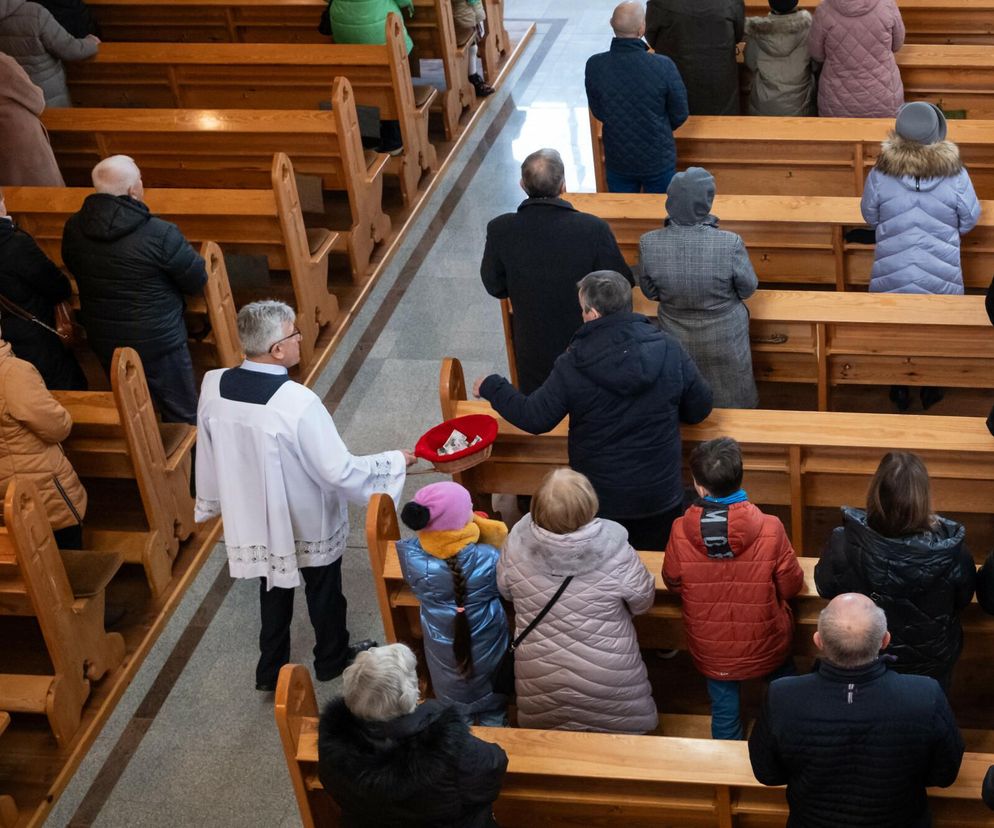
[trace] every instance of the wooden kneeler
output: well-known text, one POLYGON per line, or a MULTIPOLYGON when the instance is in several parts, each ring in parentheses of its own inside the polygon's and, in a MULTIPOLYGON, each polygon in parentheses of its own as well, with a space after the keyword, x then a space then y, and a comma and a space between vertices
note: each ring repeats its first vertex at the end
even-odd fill
POLYGON ((80 724, 81 710, 90 691, 90 683, 121 664, 126 650, 122 635, 104 631, 104 588, 122 564, 119 553, 90 551, 59 551, 45 510, 34 483, 16 479, 8 488, 4 502, 4 527, 0 536, 0 615, 37 617, 54 671, 48 675, 0 674, 0 709, 16 713, 45 713, 59 746, 67 745, 80 724))
MULTIPOLYGON (((18 818, 18 812, 13 797, 6 795, 0 795, 0 828, 15 828, 18 818)), ((0 711, 0 735, 4 732, 9 725, 10 721, 10 717, 8 713, 0 711)))

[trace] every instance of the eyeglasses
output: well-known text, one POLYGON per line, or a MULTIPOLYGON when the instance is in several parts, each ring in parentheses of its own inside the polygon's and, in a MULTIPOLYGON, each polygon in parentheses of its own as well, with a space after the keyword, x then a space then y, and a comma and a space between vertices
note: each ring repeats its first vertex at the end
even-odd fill
POLYGON ((290 340, 301 337, 301 332, 298 328, 294 328, 293 332, 289 335, 278 340, 271 345, 269 349, 269 353, 271 354, 274 348, 284 342, 290 340))

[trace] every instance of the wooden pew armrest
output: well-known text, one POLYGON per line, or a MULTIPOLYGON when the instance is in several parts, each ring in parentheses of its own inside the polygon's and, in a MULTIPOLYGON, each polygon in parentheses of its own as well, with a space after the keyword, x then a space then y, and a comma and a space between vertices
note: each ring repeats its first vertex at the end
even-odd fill
POLYGON ((159 429, 161 434, 166 460, 166 469, 172 471, 178 468, 186 456, 191 452, 196 441, 196 427, 182 423, 159 423, 159 429))
POLYGON ((319 263, 324 260, 329 253, 333 250, 339 239, 340 235, 338 232, 322 228, 306 228, 306 235, 312 263, 319 263))
POLYGON ((428 110, 439 93, 437 88, 429 84, 418 84, 414 86, 414 98, 415 106, 419 112, 424 112, 428 110))
POLYGON ((96 596, 102 592, 119 569, 123 561, 121 553, 90 550, 59 550, 73 594, 75 598, 87 598, 96 596))
POLYGON ((382 175, 391 158, 389 154, 376 152, 371 150, 364 151, 364 159, 366 170, 366 177, 367 183, 373 182, 378 176, 382 175))

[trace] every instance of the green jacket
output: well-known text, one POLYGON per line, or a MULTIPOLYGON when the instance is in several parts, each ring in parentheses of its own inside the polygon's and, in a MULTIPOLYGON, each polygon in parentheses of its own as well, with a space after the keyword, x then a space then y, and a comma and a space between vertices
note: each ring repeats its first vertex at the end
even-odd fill
MULTIPOLYGON (((333 0, 330 10, 330 19, 334 40, 340 43, 377 45, 386 43, 386 22, 389 12, 397 13, 403 22, 402 8, 407 8, 409 14, 413 14, 413 0, 333 0)), ((413 43, 405 28, 405 39, 408 54, 413 47, 413 43)))

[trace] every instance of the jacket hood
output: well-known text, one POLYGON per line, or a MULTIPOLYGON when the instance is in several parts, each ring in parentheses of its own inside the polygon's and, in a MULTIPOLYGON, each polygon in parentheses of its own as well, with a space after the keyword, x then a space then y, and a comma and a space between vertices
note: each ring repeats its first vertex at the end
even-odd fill
POLYGON ((718 510, 727 510, 727 541, 733 557, 737 557, 754 544, 763 527, 763 513, 752 503, 745 501, 724 506, 698 501, 684 514, 684 527, 687 537, 701 554, 708 555, 708 550, 702 532, 701 521, 706 504, 710 511, 718 510))
POLYGON ((659 332, 646 317, 635 313, 615 313, 584 324, 573 337, 569 349, 576 368, 594 383, 621 396, 632 396, 643 391, 653 383, 662 371, 670 344, 666 336, 659 332))
POLYGON ((674 175, 667 189, 666 211, 671 222, 680 225, 692 225, 702 223, 709 217, 715 194, 715 179, 706 169, 698 167, 690 167, 685 171, 674 175))
POLYGON ((900 179, 911 179, 908 185, 912 189, 917 188, 914 179, 918 179, 918 188, 932 189, 941 179, 957 175, 964 168, 957 145, 948 140, 930 144, 925 144, 903 138, 893 129, 883 142, 880 154, 874 166, 883 174, 900 179), (930 187, 921 187, 921 179, 934 179, 930 187))
POLYGON ((149 208, 141 202, 128 196, 116 196, 98 193, 87 196, 78 215, 79 229, 85 237, 99 241, 115 241, 133 232, 151 219, 149 208))
POLYGON ((16 226, 13 220, 8 217, 0 217, 0 245, 1 245, 13 238, 16 231, 16 226))
POLYGON ((4 19, 12 14, 27 2, 27 0, 0 0, 0 19, 4 19))
POLYGON ((512 530, 512 538, 518 543, 526 567, 545 574, 560 576, 582 575, 598 568, 599 564, 624 550, 628 545, 628 534, 624 527, 612 521, 598 518, 566 535, 557 535, 534 524, 529 514, 524 516, 512 530))
POLYGON ((747 39, 751 36, 759 36, 763 38, 757 41, 759 48, 771 55, 778 57, 787 57, 802 41, 806 41, 811 24, 811 15, 807 10, 801 9, 789 14, 747 18, 745 24, 745 35, 747 39))
POLYGON ((957 565, 956 555, 965 540, 965 527, 953 521, 938 515, 932 531, 903 538, 886 538, 867 525, 865 510, 843 507, 844 529, 848 547, 859 550, 867 564, 886 572, 892 598, 907 593, 920 593, 927 590, 932 583, 946 576, 950 568, 957 565))
POLYGON ((882 0, 831 0, 832 6, 841 14, 848 17, 856 17, 864 15, 870 12, 882 0))

